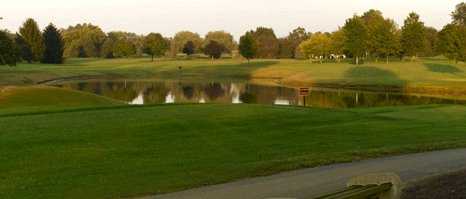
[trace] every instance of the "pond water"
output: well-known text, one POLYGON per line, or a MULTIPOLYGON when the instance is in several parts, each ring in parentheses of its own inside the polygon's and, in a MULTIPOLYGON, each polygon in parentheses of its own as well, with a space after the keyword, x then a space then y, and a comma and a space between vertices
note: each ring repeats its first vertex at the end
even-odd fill
POLYGON ((222 83, 217 82, 199 83, 186 82, 158 81, 151 82, 143 81, 139 82, 135 81, 128 82, 124 81, 84 81, 82 82, 75 82, 63 83, 56 86, 92 93, 123 101, 134 105, 151 104, 192 103, 227 103, 232 104, 247 103, 251 103, 273 105, 297 105, 301 106, 306 102, 305 106, 314 107, 337 108, 368 107, 406 105, 439 104, 466 104, 465 101, 449 99, 411 95, 403 93, 379 92, 369 92, 352 90, 336 89, 311 88, 309 96, 303 97, 299 95, 299 89, 277 86, 270 86, 240 82, 222 83))

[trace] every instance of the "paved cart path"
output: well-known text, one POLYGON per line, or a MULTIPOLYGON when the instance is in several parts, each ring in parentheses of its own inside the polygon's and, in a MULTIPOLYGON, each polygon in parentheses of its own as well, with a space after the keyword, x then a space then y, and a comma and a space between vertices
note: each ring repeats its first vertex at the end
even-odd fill
POLYGON ((393 172, 399 175, 403 182, 410 181, 438 174, 462 169, 466 169, 466 149, 458 149, 454 150, 448 150, 405 155, 361 161, 357 162, 340 164, 287 172, 270 176, 247 179, 229 183, 193 189, 180 192, 162 195, 144 197, 139 199, 229 199, 254 199, 277 198, 293 198, 304 199, 311 198, 337 190, 344 188, 345 184, 350 178, 368 173, 393 172))

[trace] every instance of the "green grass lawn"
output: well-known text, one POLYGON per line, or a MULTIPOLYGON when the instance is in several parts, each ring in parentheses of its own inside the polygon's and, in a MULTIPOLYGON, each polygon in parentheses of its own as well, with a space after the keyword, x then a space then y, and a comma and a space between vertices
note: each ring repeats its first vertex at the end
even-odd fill
POLYGON ((71 198, 102 199, 170 192, 210 184, 214 184, 252 176, 271 174, 281 171, 393 154, 466 146, 466 106, 440 105, 339 110, 255 105, 214 105, 175 105, 155 106, 75 109, 71 111, 58 110, 54 113, 5 115, 0 116, 0 198, 32 198, 36 199, 71 198))
POLYGON ((406 92, 415 91, 428 91, 443 95, 466 96, 466 65, 450 63, 444 60, 428 59, 417 62, 369 63, 359 66, 344 63, 312 64, 306 61, 288 60, 256 60, 249 64, 236 60, 220 60, 213 63, 208 60, 161 60, 152 63, 147 59, 71 59, 62 65, 21 64, 16 67, 0 67, 0 198, 27 198, 34 199, 73 198, 102 199, 163 193, 261 175, 273 174, 282 171, 388 155, 466 146, 466 106, 441 105, 346 109, 326 109, 253 105, 227 105, 211 104, 203 105, 127 106, 120 102, 86 93, 44 86, 31 86, 43 81, 63 78, 68 80, 93 78, 106 79, 157 79, 199 81, 248 81, 269 84, 279 83, 289 86, 317 85, 340 86, 395 86, 406 92))

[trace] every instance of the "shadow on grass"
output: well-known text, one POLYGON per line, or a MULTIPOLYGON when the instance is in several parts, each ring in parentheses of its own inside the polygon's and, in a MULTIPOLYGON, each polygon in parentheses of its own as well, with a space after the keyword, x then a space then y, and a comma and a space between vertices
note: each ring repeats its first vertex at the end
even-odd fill
POLYGON ((428 63, 424 64, 427 69, 433 72, 442 73, 448 73, 453 74, 463 72, 463 71, 454 66, 446 64, 431 63, 428 63))
POLYGON ((359 84, 379 86, 383 85, 392 86, 398 86, 403 88, 406 83, 404 80, 400 79, 398 75, 390 71, 370 66, 354 67, 345 72, 345 78, 349 79, 351 82, 359 84))
POLYGON ((204 80, 219 80, 217 79, 226 80, 247 80, 250 78, 253 71, 258 69, 267 67, 278 63, 278 61, 253 61, 249 63, 245 62, 236 64, 230 63, 225 64, 220 62, 217 64, 214 62, 210 64, 203 65, 189 68, 187 67, 175 70, 162 71, 161 73, 155 74, 163 78, 170 79, 180 78, 184 80, 195 79, 201 78, 204 80))

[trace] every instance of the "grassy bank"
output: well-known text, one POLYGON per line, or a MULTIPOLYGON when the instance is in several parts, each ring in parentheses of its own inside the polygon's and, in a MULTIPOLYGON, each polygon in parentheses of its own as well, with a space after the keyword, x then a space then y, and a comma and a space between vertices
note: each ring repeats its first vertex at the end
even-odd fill
POLYGON ((463 146, 466 141, 466 107, 440 105, 339 110, 253 105, 169 105, 157 106, 76 109, 72 111, 58 111, 53 113, 0 116, 0 186, 0 198, 112 198, 168 192, 199 186, 224 182, 246 177, 275 173, 281 171, 385 155, 463 146))
POLYGON ((69 109, 70 107, 77 108, 101 106, 107 106, 122 105, 123 103, 115 100, 91 94, 87 93, 70 90, 44 86, 9 86, 7 87, 0 87, 0 115, 5 114, 9 114, 38 111, 48 111, 69 109))

